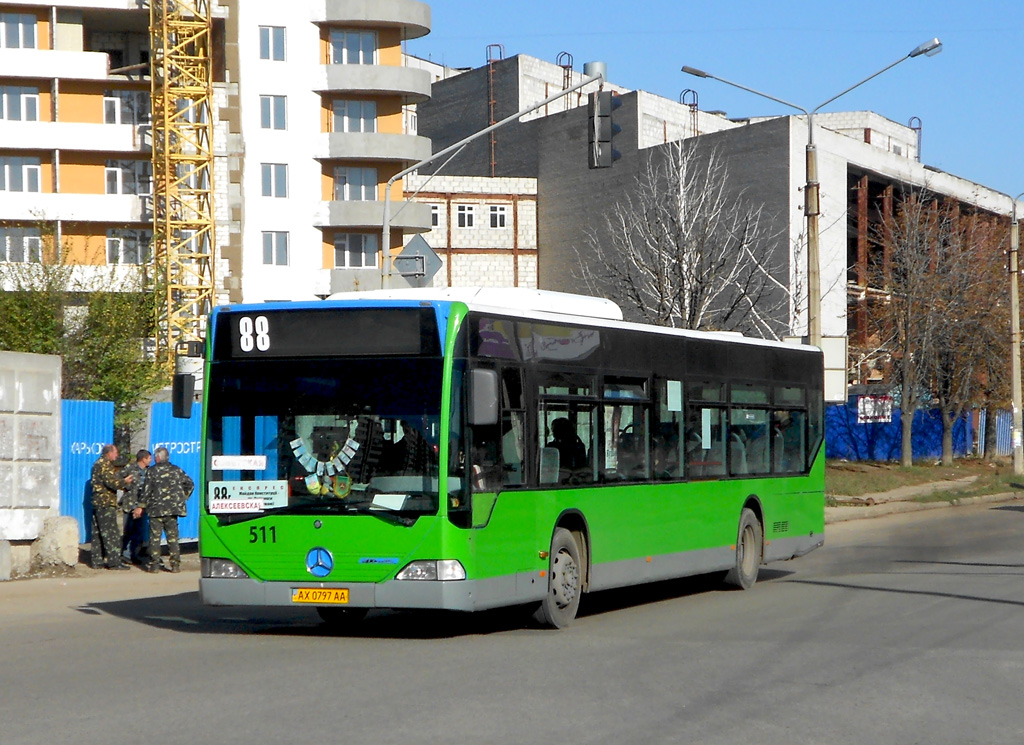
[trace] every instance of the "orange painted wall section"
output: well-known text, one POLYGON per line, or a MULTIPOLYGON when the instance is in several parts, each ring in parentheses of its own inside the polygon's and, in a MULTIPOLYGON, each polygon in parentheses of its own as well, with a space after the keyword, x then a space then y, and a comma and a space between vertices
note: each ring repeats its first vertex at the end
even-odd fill
POLYGON ((90 194, 106 194, 105 170, 106 155, 101 153, 77 152, 63 151, 62 155, 61 168, 61 193, 90 194))
POLYGON ((59 92, 58 111, 59 120, 63 122, 90 123, 104 123, 103 86, 83 82, 69 81, 62 81, 59 92))
POLYGON ((63 248, 66 261, 73 264, 92 265, 103 265, 107 264, 106 255, 106 237, 107 225, 97 224, 66 223, 63 227, 63 248))

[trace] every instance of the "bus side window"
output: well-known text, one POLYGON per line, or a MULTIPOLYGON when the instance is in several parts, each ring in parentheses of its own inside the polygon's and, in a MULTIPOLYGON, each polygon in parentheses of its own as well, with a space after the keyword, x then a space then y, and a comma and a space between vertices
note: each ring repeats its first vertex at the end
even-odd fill
POLYGON ((638 404, 632 405, 604 404, 604 478, 614 480, 645 480, 648 476, 648 441, 644 406, 638 404))
POLYGON ((703 478, 724 475, 726 471, 725 410, 713 407, 689 406, 687 410, 686 433, 685 442, 687 474, 690 478, 703 478))
POLYGON ((593 409, 589 407, 574 408, 569 411, 567 404, 548 404, 542 403, 540 415, 539 441, 540 464, 542 472, 546 465, 550 469, 551 449, 558 453, 558 483, 565 484, 590 483, 594 481, 592 453, 593 409))
POLYGON ((503 484, 514 486, 524 484, 524 413, 519 411, 504 412, 502 419, 502 434, 501 445, 503 484))
POLYGON ((652 439, 653 479, 665 481, 677 480, 683 478, 683 456, 685 452, 685 430, 683 403, 683 384, 681 380, 657 379, 654 386, 655 398, 652 414, 654 420, 651 425, 652 439))
POLYGON ((773 473, 798 473, 805 470, 806 456, 806 440, 805 435, 806 413, 802 411, 796 411, 778 410, 773 413, 773 441, 772 446, 773 456, 773 473))

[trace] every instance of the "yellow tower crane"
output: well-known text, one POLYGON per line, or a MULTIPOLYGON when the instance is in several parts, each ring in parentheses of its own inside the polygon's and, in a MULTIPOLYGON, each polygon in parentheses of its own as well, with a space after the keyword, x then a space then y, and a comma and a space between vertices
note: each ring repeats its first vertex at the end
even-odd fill
POLYGON ((214 262, 216 248, 213 182, 214 159, 212 103, 211 0, 152 0, 150 7, 153 192, 154 231, 154 256, 156 268, 157 320, 156 352, 158 359, 171 366, 177 344, 202 340, 206 315, 215 303, 214 262))

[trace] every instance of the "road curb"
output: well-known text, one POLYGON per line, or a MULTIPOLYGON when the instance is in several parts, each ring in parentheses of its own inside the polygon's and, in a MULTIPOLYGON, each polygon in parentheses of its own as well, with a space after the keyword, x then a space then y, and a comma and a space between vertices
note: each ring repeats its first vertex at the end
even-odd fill
POLYGON ((1024 492, 1005 492, 996 494, 925 503, 903 501, 867 506, 857 506, 825 507, 825 524, 831 524, 853 520, 880 517, 888 515, 936 509, 991 503, 1015 501, 1024 499, 1024 492))

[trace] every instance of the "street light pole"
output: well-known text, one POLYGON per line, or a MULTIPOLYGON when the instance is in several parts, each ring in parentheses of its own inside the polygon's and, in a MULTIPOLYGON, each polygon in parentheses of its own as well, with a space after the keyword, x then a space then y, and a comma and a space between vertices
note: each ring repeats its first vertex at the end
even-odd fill
POLYGON ((1011 295, 1010 299, 1011 331, 1012 449, 1014 475, 1024 475, 1024 444, 1022 444, 1022 392, 1021 369, 1021 337, 1019 291, 1019 264, 1018 259, 1019 233, 1016 204, 1024 195, 1022 192, 1012 200, 1012 214, 1010 236, 1009 270, 1011 295))
POLYGON ((941 51, 942 45, 938 38, 933 39, 918 46, 906 55, 851 86, 820 104, 810 111, 798 105, 732 81, 727 80, 693 67, 683 66, 681 71, 698 77, 712 79, 795 109, 806 115, 808 120, 808 139, 806 150, 805 214, 807 230, 807 286, 808 343, 819 348, 822 344, 819 229, 820 201, 816 146, 814 142, 813 116, 823 107, 906 60, 921 55, 932 56, 941 51))

